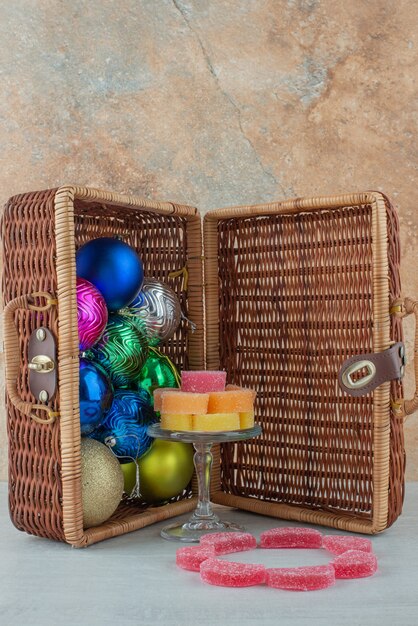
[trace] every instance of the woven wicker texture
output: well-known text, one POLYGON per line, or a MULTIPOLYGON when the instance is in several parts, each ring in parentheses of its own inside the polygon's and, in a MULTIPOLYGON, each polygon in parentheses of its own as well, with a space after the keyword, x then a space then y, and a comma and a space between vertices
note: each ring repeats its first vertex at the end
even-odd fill
POLYGON ((59 339, 59 374, 61 398, 55 397, 51 409, 60 411, 60 418, 52 424, 38 424, 8 403, 9 465, 9 493, 11 517, 17 527, 30 533, 83 545, 125 532, 186 511, 193 507, 190 485, 174 504, 154 509, 122 503, 112 518, 104 525, 84 532, 82 526, 80 473, 80 441, 78 403, 78 348, 75 293, 75 264, 74 251, 84 242, 99 236, 120 236, 139 252, 144 264, 145 274, 167 282, 178 295, 184 312, 197 324, 197 331, 189 342, 189 327, 184 320, 175 335, 163 349, 180 368, 203 367, 203 341, 200 219, 195 209, 169 204, 155 204, 102 192, 70 187, 13 197, 9 202, 4 213, 3 226, 4 258, 3 291, 6 304, 18 296, 40 290, 59 295, 59 324, 56 305, 45 313, 38 313, 22 308, 15 315, 15 324, 19 339, 20 376, 17 385, 18 396, 29 404, 37 401, 29 392, 27 358, 28 339, 35 328, 41 325, 48 326, 59 339), (188 269, 188 282, 182 272, 173 278, 168 275, 184 268, 188 269), (189 244, 189 231, 194 242, 189 244))
MULTIPOLYGON (((16 410, 7 397, 9 456, 9 503, 12 521, 20 529, 38 535, 63 540, 61 466, 59 422, 43 427, 16 410)), ((54 230, 54 190, 46 192, 19 195, 11 199, 5 208, 2 226, 3 252, 3 295, 5 304, 18 296, 42 290, 54 294, 57 288, 55 262, 56 253, 54 230)), ((46 325, 57 337, 58 331, 57 309, 53 306, 47 313, 18 310, 14 316, 19 339, 20 355, 27 355, 29 337, 34 328, 46 325)), ((27 359, 21 359, 20 374, 17 383, 18 394, 25 402, 36 402, 29 392, 27 359)), ((52 406, 55 411, 59 405, 59 395, 57 393, 52 406)))
MULTIPOLYGON (((256 418, 263 428, 263 436, 248 442, 222 445, 220 455, 221 466, 219 492, 213 495, 216 501, 268 514, 298 518, 373 533, 391 524, 401 511, 403 495, 404 453, 402 423, 389 410, 389 397, 384 389, 383 411, 377 411, 380 429, 388 434, 386 415, 390 417, 390 451, 387 436, 376 435, 376 394, 355 399, 343 393, 337 383, 338 368, 348 356, 381 349, 374 325, 376 259, 373 250, 378 224, 373 222, 371 203, 338 207, 338 198, 332 210, 320 210, 322 199, 316 199, 309 212, 300 211, 297 201, 286 210, 276 205, 218 211, 215 235, 213 216, 206 216, 205 251, 217 244, 219 319, 210 313, 216 302, 209 299, 207 315, 208 330, 219 322, 219 343, 210 335, 208 341, 209 366, 226 368, 230 382, 258 389, 256 418), (376 484, 388 473, 389 501, 377 493, 376 484), (279 508, 264 506, 251 499, 281 504, 279 508), (307 517, 308 513, 316 510, 326 515, 307 517), (216 351, 219 346, 219 359, 216 363, 216 351), (375 454, 376 441, 380 452, 375 454)), ((387 239, 385 254, 389 250, 389 288, 391 301, 399 297, 399 235, 396 215, 387 202, 387 239)), ((390 333, 393 340, 402 340, 400 321, 392 317, 390 333)), ((212 255, 206 265, 209 293, 213 286, 212 255)), ((392 397, 401 397, 400 383, 392 383, 392 397)), ((384 289, 378 299, 384 303, 384 289)))
MULTIPOLYGON (((214 448, 213 500, 265 514, 370 533, 382 530, 394 521, 402 509, 404 468, 403 413, 418 404, 418 397, 403 405, 401 384, 388 382, 361 399, 342 394, 336 381, 340 363, 353 354, 387 349, 391 341, 402 341, 402 306, 396 315, 389 316, 390 303, 400 300, 398 221, 390 203, 380 194, 367 193, 227 209, 209 213, 205 219, 205 283, 202 287, 202 250, 200 217, 194 208, 168 203, 157 203, 81 187, 70 187, 16 196, 7 204, 2 225, 4 253, 3 293, 16 325, 5 333, 8 379, 9 493, 12 520, 21 530, 83 546, 186 512, 194 507, 190 486, 173 504, 152 509, 123 502, 111 519, 100 527, 82 530, 79 409, 78 404, 78 345, 75 276, 75 250, 84 242, 99 236, 120 236, 139 251, 147 274, 169 283, 176 292, 188 317, 197 324, 197 332, 191 335, 185 322, 164 349, 179 367, 201 369, 204 365, 203 291, 206 298, 206 364, 209 369, 225 367, 230 382, 258 388, 257 419, 263 426, 263 435, 256 440, 214 448), (59 339, 58 352, 59 392, 50 407, 53 424, 39 424, 28 416, 35 401, 28 389, 27 347, 30 335, 40 324, 49 327, 59 339), (32 299, 20 296, 41 290, 53 295, 46 311, 30 311, 32 299), (402 411, 390 411, 390 397, 401 401, 402 411), (10 372, 19 371, 18 380, 10 381, 10 372), (9 399, 21 403, 18 411, 9 399)), ((418 306, 411 300, 407 312, 415 312, 418 306)))

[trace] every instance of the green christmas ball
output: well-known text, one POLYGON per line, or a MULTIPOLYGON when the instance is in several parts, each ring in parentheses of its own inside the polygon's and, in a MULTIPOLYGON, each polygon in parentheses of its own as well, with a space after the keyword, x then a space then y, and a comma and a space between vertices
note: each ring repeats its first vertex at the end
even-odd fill
MULTIPOLYGON (((194 467, 193 461, 194 451, 191 444, 161 440, 155 440, 149 451, 138 460, 140 482, 139 487, 143 500, 150 504, 161 503, 182 493, 189 483, 193 475, 194 467)), ((121 465, 124 476, 124 490, 129 495, 135 486, 136 478, 136 464, 132 462, 121 465)))
POLYGON ((150 347, 148 357, 142 369, 136 382, 137 389, 143 389, 149 393, 152 398, 155 388, 166 387, 176 388, 180 386, 180 376, 178 370, 169 357, 161 353, 158 349, 150 347))
POLYGON ((146 339, 129 317, 124 317, 118 314, 111 314, 101 340, 87 353, 100 363, 108 373, 115 388, 128 388, 133 386, 135 381, 139 376, 148 356, 148 344, 146 339))

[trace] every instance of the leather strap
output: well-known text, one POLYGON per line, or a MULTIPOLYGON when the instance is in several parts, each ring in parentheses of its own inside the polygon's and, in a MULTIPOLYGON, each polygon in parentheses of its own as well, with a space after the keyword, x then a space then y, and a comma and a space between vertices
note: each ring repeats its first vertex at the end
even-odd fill
POLYGON ((354 356, 346 360, 342 365, 339 371, 338 378, 341 389, 352 396, 359 397, 364 395, 372 391, 383 383, 396 379, 402 378, 405 367, 405 350, 402 342, 398 342, 386 350, 379 353, 370 353, 354 356), (356 377, 356 375, 362 371, 366 372, 364 376, 356 377))

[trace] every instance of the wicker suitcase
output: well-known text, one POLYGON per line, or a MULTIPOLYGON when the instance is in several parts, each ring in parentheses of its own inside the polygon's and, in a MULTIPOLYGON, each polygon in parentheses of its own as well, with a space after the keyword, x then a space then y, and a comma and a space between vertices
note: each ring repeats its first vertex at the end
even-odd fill
POLYGON ((371 534, 389 527, 401 512, 404 489, 404 465, 403 418, 417 408, 418 398, 404 403, 400 380, 386 381, 364 395, 353 397, 338 387, 338 375, 344 360, 370 353, 384 354, 393 343, 402 341, 402 316, 418 310, 416 302, 400 299, 398 222, 393 208, 383 194, 372 192, 217 210, 205 215, 203 247, 200 216, 195 208, 171 203, 159 203, 84 187, 66 186, 58 189, 24 194, 9 199, 2 219, 3 279, 9 455, 9 498, 11 518, 18 529, 82 547, 194 509, 193 484, 171 503, 149 508, 123 501, 112 518, 99 527, 82 529, 78 392, 78 344, 75 290, 75 250, 84 242, 99 236, 120 236, 140 252, 147 274, 170 283, 197 329, 193 334, 184 323, 164 349, 182 369, 225 368, 230 382, 258 388, 256 420, 263 426, 263 436, 248 442, 222 445, 216 449, 212 485, 212 501, 272 516, 315 523, 371 534), (28 360, 29 338, 40 327, 48 328, 57 340, 58 390, 47 406, 30 394, 28 360))

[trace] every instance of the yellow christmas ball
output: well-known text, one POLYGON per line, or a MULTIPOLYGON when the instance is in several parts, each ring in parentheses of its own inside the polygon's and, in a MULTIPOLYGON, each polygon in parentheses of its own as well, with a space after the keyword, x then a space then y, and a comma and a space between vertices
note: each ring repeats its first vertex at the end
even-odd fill
POLYGON ((120 503, 123 493, 124 479, 120 464, 114 455, 104 444, 92 439, 82 438, 81 443, 81 468, 82 490, 83 524, 84 528, 100 525, 112 515, 120 503))
MULTIPOLYGON (((194 451, 192 445, 179 442, 173 442, 157 439, 147 453, 138 460, 140 481, 140 491, 144 501, 151 504, 160 503, 180 494, 188 485, 192 477, 194 469, 193 461, 194 451)), ((124 476, 126 493, 130 494, 135 486, 136 476, 136 466, 133 462, 121 465, 124 476)))

